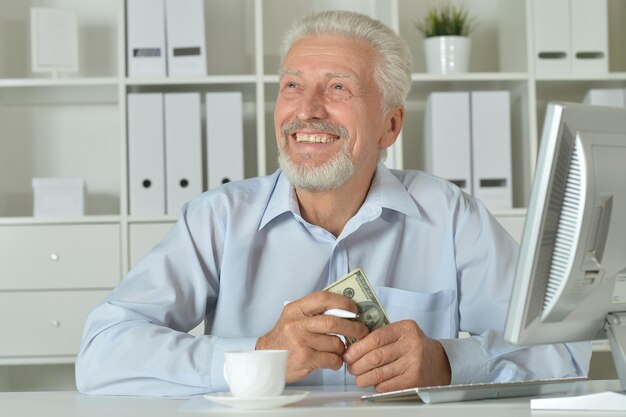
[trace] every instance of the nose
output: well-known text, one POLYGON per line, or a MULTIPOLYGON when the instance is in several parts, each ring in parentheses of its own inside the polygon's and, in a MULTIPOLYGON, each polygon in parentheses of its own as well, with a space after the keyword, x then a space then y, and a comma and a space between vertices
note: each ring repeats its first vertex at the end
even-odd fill
POLYGON ((325 106, 325 98, 322 92, 318 89, 312 89, 307 91, 300 97, 300 101, 298 104, 297 118, 301 120, 322 119, 326 118, 327 114, 325 106))

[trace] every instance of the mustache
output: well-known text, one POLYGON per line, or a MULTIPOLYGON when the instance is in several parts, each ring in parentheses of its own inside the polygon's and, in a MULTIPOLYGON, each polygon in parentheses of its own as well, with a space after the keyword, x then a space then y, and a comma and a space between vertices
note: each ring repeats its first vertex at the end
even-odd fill
POLYGON ((309 122, 305 122, 301 120, 294 120, 284 125, 281 130, 282 134, 285 138, 296 131, 310 129, 320 131, 324 133, 338 136, 343 139, 348 139, 349 135, 348 130, 344 127, 340 125, 336 125, 330 122, 323 120, 314 120, 309 122))

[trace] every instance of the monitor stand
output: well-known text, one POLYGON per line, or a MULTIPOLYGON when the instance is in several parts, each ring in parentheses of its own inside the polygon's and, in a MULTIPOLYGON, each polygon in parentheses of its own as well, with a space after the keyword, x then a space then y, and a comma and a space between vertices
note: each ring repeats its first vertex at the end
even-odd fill
POLYGON ((604 328, 608 339, 617 374, 621 384, 622 390, 626 390, 626 312, 614 312, 607 315, 604 328))
POLYGON ((566 397, 544 398, 535 399, 531 400, 531 409, 538 410, 559 410, 563 411, 567 410, 590 411, 626 411, 626 394, 622 392, 626 390, 626 312, 615 312, 607 315, 604 327, 609 343, 622 390, 621 392, 606 392, 566 397))

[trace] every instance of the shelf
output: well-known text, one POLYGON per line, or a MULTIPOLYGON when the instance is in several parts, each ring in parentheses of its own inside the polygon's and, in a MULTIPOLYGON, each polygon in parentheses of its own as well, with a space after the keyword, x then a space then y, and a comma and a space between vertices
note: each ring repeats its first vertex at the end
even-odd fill
POLYGON ((40 225, 44 224, 48 225, 53 224, 61 224, 65 225, 72 224, 105 224, 118 223, 121 221, 121 217, 117 215, 87 215, 80 217, 30 217, 26 216, 22 217, 0 217, 0 225, 40 225))
POLYGON ((579 82, 590 81, 626 81, 626 72, 613 72, 615 73, 595 74, 542 74, 535 77, 536 81, 552 81, 556 82, 563 81, 575 81, 579 82))
POLYGON ((0 87, 53 87, 98 86, 109 86, 113 87, 117 86, 119 82, 118 78, 112 77, 104 77, 92 78, 86 77, 88 78, 30 78, 8 79, 0 79, 0 87))
POLYGON ((457 82, 461 81, 465 82, 480 81, 528 81, 528 73, 508 72, 468 72, 470 73, 448 74, 443 75, 439 74, 419 73, 413 73, 411 77, 413 82, 441 82, 452 81, 457 82))
POLYGON ((128 86, 165 86, 188 85, 226 84, 255 84, 258 78, 254 75, 215 75, 215 76, 178 78, 172 77, 146 78, 141 79, 137 78, 126 78, 124 83, 128 86))
POLYGON ((127 221, 134 224, 151 223, 173 223, 177 221, 179 215, 164 215, 162 216, 130 216, 127 221))

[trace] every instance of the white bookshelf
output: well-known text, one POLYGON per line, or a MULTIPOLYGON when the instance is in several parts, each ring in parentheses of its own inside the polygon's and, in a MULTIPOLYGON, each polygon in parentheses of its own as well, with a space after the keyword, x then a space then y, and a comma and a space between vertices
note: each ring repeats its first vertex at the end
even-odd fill
MULTIPOLYGON (((277 168, 272 115, 278 80, 277 73, 281 35, 295 16, 327 8, 351 8, 357 4, 399 32, 409 42, 414 58, 413 86, 407 103, 407 116, 402 135, 390 153, 387 164, 396 168, 423 169, 423 117, 427 95, 434 91, 507 90, 511 93, 513 208, 493 213, 517 238, 520 234, 528 201, 538 144, 538 138, 548 100, 581 101, 588 88, 626 86, 626 50, 622 46, 626 29, 621 23, 626 17, 626 4, 618 0, 609 0, 609 74, 536 74, 533 61, 532 0, 466 0, 467 6, 476 23, 472 36, 470 73, 444 76, 425 73, 422 38, 413 25, 433 2, 401 0, 204 0, 208 72, 207 77, 142 79, 126 77, 125 0, 3 0, 0 5, 0 235, 24 227, 59 227, 112 226, 118 235, 119 269, 118 281, 131 266, 131 246, 149 248, 159 234, 175 221, 175 216, 130 216, 128 210, 128 170, 126 96, 130 92, 241 91, 244 99, 244 156, 246 177, 269 174, 277 168), (29 9, 34 6, 71 8, 77 11, 79 27, 79 72, 55 78, 30 72, 29 9), (41 219, 32 217, 31 178, 39 176, 82 176, 87 184, 85 217, 41 219)), ((64 334, 76 340, 75 350, 53 355, 0 354, 0 365, 20 364, 73 363, 80 334, 64 334)), ((38 294, 47 290, 44 284, 36 289, 8 283, 19 278, 19 270, 0 278, 0 295, 38 294)), ((0 305, 0 314, 17 318, 10 326, 20 327, 22 315, 37 320, 33 307, 25 305, 13 312, 0 305)), ((87 294, 89 283, 79 281, 74 285, 53 290, 78 299, 87 294)), ((41 264, 41 280, 51 278, 47 261, 34 259, 41 264)), ((73 309, 71 301, 58 309, 73 309)), ((8 336, 16 329, 1 329, 8 336)), ((59 234, 58 241, 62 243, 65 235, 59 234)), ((110 288, 99 288, 103 294, 110 288)), ((82 279, 89 280, 88 272, 82 279)))

